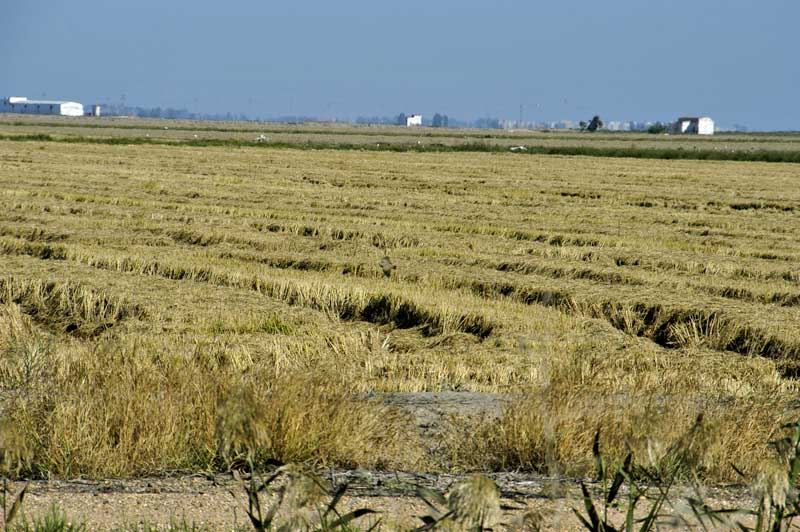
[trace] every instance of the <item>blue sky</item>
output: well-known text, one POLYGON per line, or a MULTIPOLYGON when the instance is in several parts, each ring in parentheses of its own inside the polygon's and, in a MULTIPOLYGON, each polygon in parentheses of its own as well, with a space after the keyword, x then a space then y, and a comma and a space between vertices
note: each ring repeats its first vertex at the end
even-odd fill
POLYGON ((107 0, 9 0, 0 10, 0 95, 21 95, 95 102, 119 102, 123 93, 130 105, 183 107, 198 112, 235 112, 267 117, 294 114, 353 118, 359 115, 393 115, 400 112, 443 113, 462 118, 489 116, 516 119, 523 104, 525 120, 586 119, 597 113, 607 120, 671 119, 680 115, 709 114, 725 127, 738 122, 756 129, 800 129, 800 3, 796 0, 608 0, 565 0, 561 2, 445 0, 389 2, 359 0, 282 2, 239 0, 220 1, 140 0, 125 3, 107 0))

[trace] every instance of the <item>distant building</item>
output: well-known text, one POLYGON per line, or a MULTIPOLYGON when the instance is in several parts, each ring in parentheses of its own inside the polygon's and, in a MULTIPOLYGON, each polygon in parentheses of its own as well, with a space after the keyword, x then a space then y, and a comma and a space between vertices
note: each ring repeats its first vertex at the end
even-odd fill
POLYGON ((714 135, 714 121, 708 117, 681 117, 675 124, 675 132, 683 134, 714 135))
POLYGON ((415 114, 413 115, 408 115, 406 118, 406 126, 409 127, 422 126, 422 115, 415 114))
POLYGON ((1 112, 28 114, 52 115, 73 116, 84 116, 84 108, 82 104, 76 102, 47 100, 30 100, 25 97, 13 96, 4 99, 0 108, 1 112))
POLYGON ((549 129, 576 129, 576 123, 571 120, 561 120, 556 122, 549 122, 549 129))
POLYGON ((633 129, 630 121, 610 121, 605 125, 605 129, 612 131, 630 131, 633 129))

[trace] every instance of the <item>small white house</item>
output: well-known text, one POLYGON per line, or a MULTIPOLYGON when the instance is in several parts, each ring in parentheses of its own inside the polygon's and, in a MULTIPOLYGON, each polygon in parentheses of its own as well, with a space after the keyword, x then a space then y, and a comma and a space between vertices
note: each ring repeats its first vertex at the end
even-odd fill
POLYGON ((709 117, 680 117, 676 123, 676 132, 685 134, 714 135, 714 121, 709 117))
POLYGON ((84 108, 82 104, 76 102, 47 100, 30 100, 25 97, 12 96, 3 100, 1 112, 28 114, 52 115, 73 116, 84 116, 84 108))
POLYGON ((422 115, 416 114, 412 115, 408 115, 406 119, 406 123, 407 127, 415 127, 422 126, 422 115))

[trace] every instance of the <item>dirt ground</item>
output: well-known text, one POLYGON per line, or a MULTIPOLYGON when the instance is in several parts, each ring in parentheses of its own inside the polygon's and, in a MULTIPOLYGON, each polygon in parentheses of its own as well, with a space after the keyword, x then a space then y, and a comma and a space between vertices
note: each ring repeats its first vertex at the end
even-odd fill
MULTIPOLYGON (((58 481, 33 481, 29 485, 23 511, 29 519, 43 514, 55 504, 73 521, 85 523, 88 530, 135 529, 145 524, 166 528, 175 523, 185 523, 211 530, 247 529, 246 496, 242 484, 230 475, 205 476, 193 475, 174 478, 90 481, 82 480, 58 481)), ((424 503, 414 495, 415 485, 442 491, 461 477, 450 475, 418 475, 414 474, 358 471, 330 471, 322 476, 334 484, 349 483, 348 495, 340 506, 340 511, 364 507, 379 511, 384 530, 405 530, 422 524, 419 516, 431 514, 424 503)), ((500 489, 504 503, 515 508, 504 512, 503 520, 505 530, 581 530, 580 525, 571 508, 582 509, 579 486, 575 481, 515 474, 492 475, 500 489)), ((715 507, 753 507, 749 492, 740 488, 715 488, 705 490, 705 498, 715 507)), ((660 529, 698 529, 674 519, 680 513, 689 518, 688 508, 677 506, 665 508, 660 529)), ((693 493, 684 487, 676 490, 673 500, 677 501, 693 493)), ((614 510, 610 513, 620 524, 623 518, 620 511, 614 510)), ((371 520, 364 518, 360 523, 366 529, 371 520)), ((14 483, 14 490, 22 489, 23 483, 14 483)))

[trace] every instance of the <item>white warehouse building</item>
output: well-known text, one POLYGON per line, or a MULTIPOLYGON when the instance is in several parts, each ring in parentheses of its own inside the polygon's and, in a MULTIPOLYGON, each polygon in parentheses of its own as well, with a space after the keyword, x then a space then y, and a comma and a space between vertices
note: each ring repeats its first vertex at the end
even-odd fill
POLYGON ((676 129, 678 133, 708 135, 714 135, 714 121, 709 117, 680 117, 676 124, 676 129))
POLYGON ((406 123, 407 127, 422 126, 422 115, 416 114, 411 115, 407 116, 406 123))
POLYGON ((2 112, 27 114, 53 115, 72 116, 84 116, 84 108, 82 104, 76 102, 66 101, 42 100, 30 100, 25 97, 12 96, 4 99, 2 103, 2 112))

